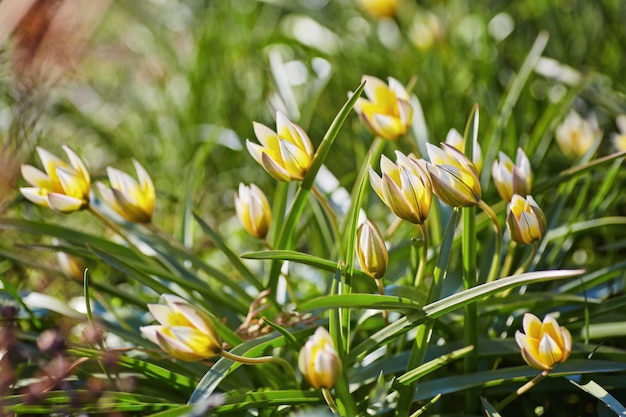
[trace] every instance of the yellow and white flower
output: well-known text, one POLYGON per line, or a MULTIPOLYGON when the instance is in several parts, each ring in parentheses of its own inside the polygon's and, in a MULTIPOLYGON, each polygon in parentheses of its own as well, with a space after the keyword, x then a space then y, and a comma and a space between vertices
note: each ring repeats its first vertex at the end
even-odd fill
POLYGON ((335 349, 331 336, 325 328, 319 327, 311 338, 310 337, 300 351, 298 362, 299 368, 303 375, 310 385, 317 389, 323 388, 329 389, 334 386, 337 376, 341 369, 341 361, 335 349))
POLYGON ((599 129, 594 116, 587 120, 581 117, 576 111, 572 110, 566 117, 562 123, 556 128, 556 140, 562 152, 569 158, 579 158, 586 154, 593 145, 599 133, 599 129))
POLYGON ((36 204, 47 207, 59 212, 68 213, 82 209, 89 205, 90 184, 90 175, 83 161, 67 146, 63 144, 63 148, 69 159, 69 164, 42 148, 37 147, 37 152, 43 165, 45 172, 30 165, 21 165, 22 176, 32 187, 21 187, 20 191, 24 197, 36 204))
POLYGON ((406 89, 399 81, 392 77, 388 77, 388 85, 378 78, 372 76, 364 75, 361 80, 365 82, 364 92, 367 98, 359 97, 356 102, 354 108, 369 129, 373 131, 376 135, 388 140, 394 140, 406 134, 411 124, 413 112, 412 107, 409 102, 409 95, 406 89))
POLYGON ((381 170, 381 176, 377 175, 375 171, 370 167, 369 174, 371 185, 378 195, 394 214, 403 219, 415 224, 422 224, 428 216, 432 200, 432 193, 431 182, 422 162, 411 156, 407 156, 396 150, 396 164, 383 155, 380 162, 381 170))
POLYGON ((509 202, 515 193, 522 196, 531 194, 532 180, 532 172, 529 159, 521 148, 517 148, 517 152, 515 165, 512 161, 506 154, 499 152, 499 160, 494 161, 492 169, 492 177, 499 194, 504 201, 509 202))
POLYGON ((530 244, 541 239, 545 232, 547 226, 547 222, 544 214, 530 194, 525 198, 515 194, 507 207, 508 212, 506 221, 512 240, 519 243, 530 244))
POLYGON ((259 187, 252 183, 249 187, 240 182, 239 188, 234 197, 236 213, 241 223, 248 233, 253 236, 260 239, 264 239, 268 232, 271 222, 272 215, 270 206, 267 198, 259 187))
POLYGON ((477 170, 473 163, 461 152, 454 147, 445 143, 441 143, 441 149, 429 143, 426 144, 430 162, 427 166, 430 176, 434 192, 444 204, 454 207, 463 207, 476 205, 481 199, 481 189, 477 170))
POLYGON ((568 358, 572 349, 572 338, 570 333, 565 327, 559 326, 558 322, 550 315, 546 315, 542 323, 536 316, 530 313, 526 313, 523 318, 523 328, 525 333, 517 331, 515 335, 516 342, 521 349, 522 358, 532 367, 541 370, 548 371, 553 369, 556 364, 565 362, 568 358))
POLYGON ((151 221, 153 215, 155 203, 155 190, 151 178, 143 167, 135 159, 133 162, 139 182, 126 173, 110 167, 107 168, 107 172, 110 183, 110 187, 106 187, 103 183, 98 182, 97 186, 101 195, 103 200, 117 212, 122 217, 128 221, 138 223, 146 223, 151 221))
POLYGON ((307 173, 313 161, 314 151, 309 137, 301 127, 290 121, 282 112, 277 112, 276 122, 277 126, 277 132, 257 122, 253 123, 255 134, 261 145, 254 143, 249 140, 246 141, 247 149, 255 160, 264 167, 267 172, 279 181, 285 181, 302 180, 307 173))
MULTIPOLYGON (((446 136, 445 143, 454 147, 458 150, 463 153, 465 152, 465 140, 463 137, 456 129, 452 128, 448 132, 446 136)), ((473 150, 472 161, 479 172, 482 170, 483 162, 481 147, 476 140, 473 145, 473 150)))
POLYGON ((222 352, 222 344, 212 319, 206 314, 185 300, 177 296, 165 293, 161 298, 162 304, 148 304, 148 309, 159 323, 158 325, 142 326, 140 330, 143 336, 158 345, 172 357, 186 361, 193 361, 205 359, 218 355, 222 352))
POLYGON ((384 276, 388 265, 388 252, 383 238, 375 224, 367 218, 359 227, 357 231, 357 253, 360 265, 364 272, 373 278, 378 279, 384 276))

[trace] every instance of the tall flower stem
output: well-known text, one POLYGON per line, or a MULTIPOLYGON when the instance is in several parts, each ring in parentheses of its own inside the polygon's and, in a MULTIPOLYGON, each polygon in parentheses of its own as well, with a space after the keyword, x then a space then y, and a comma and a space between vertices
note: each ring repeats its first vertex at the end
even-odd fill
POLYGON ((258 365, 262 364, 273 363, 279 365, 288 372, 288 374, 292 377, 294 381, 297 381, 297 377, 295 372, 289 363, 285 360, 281 358, 272 356, 254 357, 256 358, 248 357, 244 357, 230 352, 225 350, 220 351, 220 356, 233 361, 238 362, 245 365, 258 365))
POLYGON ((342 253, 341 244, 342 241, 336 216, 330 205, 328 201, 314 185, 311 190, 314 195, 326 214, 329 220, 336 243, 338 253, 342 253))
POLYGON ((492 259, 492 262, 487 280, 488 283, 496 279, 500 265, 502 237, 501 230, 497 216, 490 206, 483 201, 479 199, 478 206, 489 216, 493 223, 496 236, 496 240, 495 244, 494 255, 492 259))
MULTIPOLYGON (((477 270, 476 263, 477 249, 476 226, 476 207, 472 206, 463 208, 462 213, 463 222, 462 245, 463 275, 463 284, 465 290, 471 289, 477 285, 477 270)), ((466 346, 478 346, 478 312, 477 305, 475 302, 469 304, 464 307, 464 342, 466 346)), ((471 413, 478 410, 477 394, 475 390, 467 390, 465 393, 465 411, 471 413)), ((466 374, 472 373, 477 369, 478 351, 475 349, 464 358, 464 369, 466 374)))
POLYGON ((538 242, 536 241, 532 243, 531 252, 528 256, 520 266, 515 272, 514 275, 520 274, 527 271, 527 270, 531 264, 537 253, 538 247, 538 242))
POLYGON ((339 415, 339 412, 336 404, 328 388, 321 388, 322 393, 325 400, 329 406, 334 415, 339 415))
POLYGON ((499 411, 515 399, 526 392, 530 389, 536 385, 548 376, 551 370, 544 370, 538 375, 530 381, 525 384, 512 393, 494 407, 499 411))
MULTIPOLYGON (((382 279, 375 279, 380 296, 381 295, 385 295, 385 289, 383 284, 382 279)), ((389 324, 388 315, 388 311, 386 310, 382 310, 382 314, 384 322, 385 327, 389 324)))
POLYGON ((417 271, 415 278, 414 285, 416 287, 420 287, 423 282, 428 258, 429 240, 428 231, 425 225, 422 223, 418 224, 422 237, 423 243, 420 262, 417 271))

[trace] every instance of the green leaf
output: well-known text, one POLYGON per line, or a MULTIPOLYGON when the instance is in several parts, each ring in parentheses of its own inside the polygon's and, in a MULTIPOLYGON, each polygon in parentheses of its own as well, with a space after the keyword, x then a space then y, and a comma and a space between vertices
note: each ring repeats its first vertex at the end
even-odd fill
POLYGON ((469 346, 456 350, 451 353, 441 356, 431 361, 425 363, 409 371, 397 378, 397 383, 404 385, 408 385, 418 380, 424 376, 459 358, 461 358, 469 354, 474 348, 474 346, 469 346))
POLYGON ((345 294, 324 296, 303 302, 298 307, 299 310, 307 311, 319 309, 338 308, 357 308, 387 310, 398 310, 403 311, 420 310, 421 306, 412 300, 403 297, 383 295, 351 293, 352 294, 345 294))
POLYGON ((585 383, 580 383, 575 380, 580 379, 580 375, 573 376, 565 376, 571 383, 587 393, 592 395, 601 401, 618 416, 626 416, 626 408, 614 397, 610 394, 601 386, 592 380, 585 383))
MULTIPOLYGON (((241 257, 246 259, 267 260, 283 260, 308 265, 326 271, 335 273, 338 267, 338 263, 308 254, 300 252, 288 250, 268 250, 266 251, 252 252, 241 255, 241 257)), ((359 270, 355 270, 353 275, 371 281, 371 277, 359 270)), ((342 274, 345 274, 345 270, 342 268, 342 274)))
POLYGON ((489 403, 484 397, 481 397, 481 402, 484 409, 488 417, 501 417, 500 413, 496 410, 494 406, 489 403))
MULTIPOLYGON (((464 375, 453 375, 433 380, 424 381, 418 384, 414 401, 424 401, 440 393, 442 395, 464 391, 471 388, 482 388, 497 387, 506 382, 524 382, 537 375, 538 371, 527 366, 516 367, 492 370, 464 375)), ((566 375, 614 372, 626 372, 626 363, 596 360, 581 360, 571 359, 557 367, 550 373, 550 377, 557 377, 566 375)))
POLYGON ((493 282, 482 284, 424 306, 423 310, 429 318, 437 318, 473 302, 490 295, 526 284, 563 279, 583 274, 585 270, 555 270, 553 271, 541 271, 531 272, 499 279, 493 282))
POLYGON ((200 225, 203 231, 217 247, 229 260, 236 270, 252 285, 258 290, 263 290, 263 284, 258 280, 257 276, 250 271, 241 261, 238 255, 233 252, 226 244, 220 235, 211 228, 198 214, 194 213, 194 218, 200 225))

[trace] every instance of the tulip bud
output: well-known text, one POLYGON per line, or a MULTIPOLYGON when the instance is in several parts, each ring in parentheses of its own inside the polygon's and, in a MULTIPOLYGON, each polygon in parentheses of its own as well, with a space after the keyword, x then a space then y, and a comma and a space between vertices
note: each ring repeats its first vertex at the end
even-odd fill
POLYGON ((481 189, 477 170, 473 163, 461 152, 452 146, 445 143, 441 143, 441 149, 431 144, 427 143, 427 149, 431 163, 427 165, 430 176, 432 182, 433 190, 442 202, 453 207, 464 207, 476 205, 481 199, 481 189))
POLYGON ((287 119, 283 113, 277 112, 276 122, 277 126, 277 132, 259 123, 253 123, 255 134, 261 145, 255 144, 247 139, 246 143, 248 150, 254 159, 263 166, 265 170, 277 180, 284 181, 303 180, 313 161, 314 151, 309 137, 301 127, 287 119))
POLYGON ((391 77, 388 78, 389 82, 388 85, 376 77, 364 75, 361 80, 366 82, 364 89, 367 99, 360 96, 355 104, 354 108, 369 129, 373 131, 376 135, 388 140, 394 140, 406 134, 411 123, 412 119, 413 110, 409 102, 409 96, 404 86, 397 80, 391 77))
POLYGON ((546 315, 542 323, 534 314, 526 313, 523 318, 523 328, 525 333, 517 331, 515 335, 516 342, 521 349, 522 356, 527 363, 532 367, 541 370, 552 370, 555 364, 565 362, 568 358, 571 352, 572 346, 572 340, 570 332, 564 327, 560 327, 557 321, 551 316, 546 315))
MULTIPOLYGON (((465 138, 455 129, 453 128, 449 130, 445 140, 445 143, 452 146, 458 150, 463 153, 465 152, 465 138)), ((473 150, 472 161, 476 168, 479 172, 482 170, 483 162, 481 149, 478 141, 475 141, 473 145, 473 150)))
POLYGON ((271 211, 268 200, 263 192, 256 185, 252 184, 248 187, 240 182, 238 192, 235 193, 235 208, 238 217, 243 226, 249 234, 260 239, 265 239, 271 223, 271 211))
POLYGON ((47 207, 59 212, 68 213, 76 211, 86 207, 89 203, 90 183, 90 177, 84 162, 68 147, 64 145, 63 148, 70 161, 70 165, 42 148, 36 148, 46 173, 30 165, 22 165, 21 169, 23 177, 33 187, 21 187, 20 191, 24 197, 36 204, 47 207))
POLYGON ((384 240, 375 224, 367 218, 360 226, 357 231, 357 254, 362 270, 376 280, 385 275, 388 263, 388 252, 384 240))
POLYGON ((122 217, 129 222, 140 223, 146 223, 151 221, 154 210, 155 198, 155 190, 151 178, 145 170, 137 161, 133 160, 133 162, 139 182, 126 173, 110 167, 107 168, 107 172, 110 183, 110 188, 99 182, 96 184, 99 190, 103 200, 117 212, 122 217))
POLYGON ((160 346, 166 352, 175 358, 187 361, 193 361, 200 360, 215 356, 222 352, 221 341, 211 318, 206 314, 181 298, 170 294, 164 294, 161 298, 164 304, 149 304, 148 309, 159 323, 159 325, 142 326, 140 330, 143 336, 160 346))
POLYGON ((305 344, 300 351, 298 363, 301 372, 310 385, 317 389, 324 388, 329 389, 333 387, 338 373, 341 369, 341 361, 336 351, 331 337, 327 330, 320 326, 314 334, 305 344))
POLYGON ((380 162, 381 170, 381 178, 370 168, 370 181, 373 189, 394 214, 403 219, 415 224, 422 224, 427 218, 432 200, 432 190, 430 180, 421 162, 411 156, 407 156, 396 150, 397 160, 395 164, 383 155, 380 162))
POLYGON ((562 152, 568 157, 573 159, 581 157, 586 154, 588 150, 592 147, 599 130, 594 116, 589 120, 583 119, 576 111, 572 110, 561 124, 556 128, 556 140, 562 152))
POLYGON ((547 226, 545 215, 531 196, 529 196, 525 199, 518 195, 514 195, 507 207, 508 211, 507 220, 507 224, 512 240, 519 243, 530 244, 541 239, 543 236, 547 226))
POLYGON ((532 173, 529 159, 520 147, 517 150, 515 165, 508 156, 501 152, 499 154, 500 161, 494 161, 492 169, 492 177, 499 194, 504 201, 509 202, 514 194, 522 195, 527 195, 531 193, 532 177, 532 173))

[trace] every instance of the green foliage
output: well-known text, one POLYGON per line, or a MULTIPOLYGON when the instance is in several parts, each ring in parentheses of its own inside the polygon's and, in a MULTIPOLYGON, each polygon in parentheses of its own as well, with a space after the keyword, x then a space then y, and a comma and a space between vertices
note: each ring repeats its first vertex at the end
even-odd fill
MULTIPOLYGON (((626 42, 623 24, 626 6, 619 1, 399 1, 394 18, 369 15, 358 1, 245 1, 112 1, 76 68, 57 79, 28 80, 18 71, 27 43, 19 27, 5 40, 0 28, 0 136, 3 140, 0 183, 0 409, 2 415, 257 416, 372 416, 465 415, 582 415, 592 404, 596 415, 623 414, 626 401, 625 260, 624 150, 615 138, 626 133, 616 118, 626 112, 626 79, 620 62, 626 42), (380 172, 380 157, 398 152, 428 161, 426 142, 438 145, 452 127, 463 133, 467 156, 478 144, 482 147, 481 200, 477 207, 451 208, 434 198, 427 222, 417 226, 396 218, 369 186, 369 168, 380 172), (20 197, 20 163, 32 164, 35 144, 56 154, 64 142, 87 162, 93 185, 86 209, 63 215, 20 197), (512 158, 519 146, 529 156, 533 177, 532 195, 545 214, 548 230, 531 246, 513 243, 505 225, 509 211, 492 184, 491 167, 500 151, 512 158), (254 139, 253 120, 273 128, 277 109, 308 132, 316 152, 304 180, 279 184, 246 151, 246 138, 254 139), (150 314, 162 293, 182 298, 215 328, 222 354, 192 363, 171 357, 161 339, 149 341, 145 327, 160 319, 150 314), (374 137, 354 111, 363 99, 374 100, 360 76, 393 77, 408 87, 413 115, 408 135, 393 142, 374 137), (135 158, 150 174, 156 190, 156 210, 150 222, 135 224, 123 220, 93 186, 98 181, 108 184, 106 166, 127 169, 135 158), (514 338, 527 311, 539 316, 554 315, 574 340, 570 358, 544 375, 525 364, 514 338), (238 220, 232 197, 238 184, 253 182, 269 196, 273 223, 265 241, 247 235, 238 220), (315 369, 333 373, 333 386, 315 390, 303 376, 300 351, 319 326, 329 329, 341 368, 331 369, 320 359, 315 369), (365 216, 378 225, 390 250, 387 274, 375 281, 358 267, 356 229, 365 216), (555 139, 572 109, 592 122, 589 142, 574 159, 567 156, 555 139)), ((184 313, 175 325, 191 325, 184 313)))

